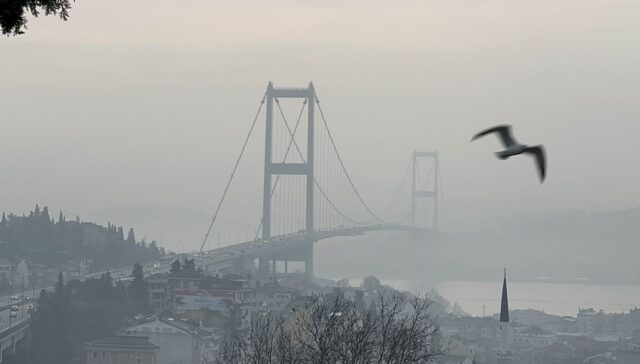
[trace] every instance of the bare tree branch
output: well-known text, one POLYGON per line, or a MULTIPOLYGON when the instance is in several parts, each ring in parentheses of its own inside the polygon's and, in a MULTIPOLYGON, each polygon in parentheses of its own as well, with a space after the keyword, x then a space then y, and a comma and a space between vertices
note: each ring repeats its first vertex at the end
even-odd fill
POLYGON ((361 307, 341 294, 314 296, 309 298, 308 307, 288 318, 267 313, 254 318, 246 335, 242 337, 235 337, 221 348, 218 363, 256 364, 260 363, 363 364, 428 363, 445 352, 446 348, 440 344, 438 326, 429 312, 431 302, 425 298, 404 295, 397 292, 386 291, 380 293, 376 301, 366 307, 361 307))

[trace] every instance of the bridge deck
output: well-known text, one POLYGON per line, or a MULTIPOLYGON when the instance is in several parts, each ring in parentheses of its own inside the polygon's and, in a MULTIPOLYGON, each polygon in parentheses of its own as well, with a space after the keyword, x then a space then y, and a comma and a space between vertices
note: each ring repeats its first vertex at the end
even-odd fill
POLYGON ((243 258, 253 259, 258 257, 276 254, 311 243, 326 239, 342 236, 362 235, 368 232, 379 231, 402 231, 418 233, 427 233, 431 230, 402 225, 374 225, 370 226, 334 229, 316 231, 312 236, 308 236, 303 232, 291 234, 276 236, 268 240, 258 240, 245 242, 222 248, 209 250, 195 256, 208 265, 214 265, 223 264, 243 258))

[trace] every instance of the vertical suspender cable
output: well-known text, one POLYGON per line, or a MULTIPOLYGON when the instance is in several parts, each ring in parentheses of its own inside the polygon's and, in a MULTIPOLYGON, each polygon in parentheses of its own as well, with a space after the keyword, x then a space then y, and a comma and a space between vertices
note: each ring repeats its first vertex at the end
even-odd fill
MULTIPOLYGON (((347 216, 341 211, 335 205, 328 197, 321 186, 320 186, 315 178, 313 181, 318 188, 321 194, 327 201, 335 211, 346 219, 360 225, 366 225, 366 223, 360 223, 354 220, 347 216)), ((278 103, 277 105, 279 111, 283 117, 284 122, 288 132, 290 136, 294 135, 285 117, 282 109, 278 103)), ((305 163, 305 159, 298 145, 294 138, 293 143, 303 163, 305 163)))
MULTIPOLYGON (((305 99, 294 128, 292 135, 295 137, 297 131, 299 126, 302 115, 306 107, 306 99, 305 99)), ((286 162, 286 159, 294 142, 294 138, 291 138, 288 143, 285 153, 283 163, 286 162)), ((281 175, 277 175, 272 188, 271 195, 273 196, 278 185, 281 175)), ((261 218, 258 227, 256 230, 255 240, 257 240, 262 227, 263 222, 261 218)))
POLYGON ((338 151, 337 147, 334 140, 326 121, 324 114, 319 102, 319 98, 316 98, 316 102, 318 106, 319 111, 328 136, 335 153, 337 157, 343 172, 353 191, 360 202, 367 211, 373 218, 381 223, 386 223, 381 219, 372 211, 364 200, 355 186, 338 151))

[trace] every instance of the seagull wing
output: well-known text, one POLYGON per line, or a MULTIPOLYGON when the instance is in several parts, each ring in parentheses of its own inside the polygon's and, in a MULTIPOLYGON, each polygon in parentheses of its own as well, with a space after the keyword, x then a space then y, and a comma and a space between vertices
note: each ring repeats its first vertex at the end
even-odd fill
POLYGON ((484 130, 473 136, 472 141, 483 136, 493 133, 498 133, 500 137, 501 141, 505 148, 508 148, 517 143, 511 134, 511 125, 499 125, 494 127, 484 130))
POLYGON ((536 146, 527 148, 524 153, 530 154, 535 158, 539 176, 541 184, 544 180, 546 175, 546 159, 544 147, 540 145, 541 146, 536 146))

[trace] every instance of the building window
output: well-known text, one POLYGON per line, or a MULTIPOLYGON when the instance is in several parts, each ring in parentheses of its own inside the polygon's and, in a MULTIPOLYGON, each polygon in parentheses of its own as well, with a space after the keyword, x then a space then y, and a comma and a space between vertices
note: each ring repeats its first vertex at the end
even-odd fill
POLYGON ((92 355, 94 359, 97 358, 97 352, 93 352, 92 354, 94 355, 92 355))

